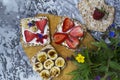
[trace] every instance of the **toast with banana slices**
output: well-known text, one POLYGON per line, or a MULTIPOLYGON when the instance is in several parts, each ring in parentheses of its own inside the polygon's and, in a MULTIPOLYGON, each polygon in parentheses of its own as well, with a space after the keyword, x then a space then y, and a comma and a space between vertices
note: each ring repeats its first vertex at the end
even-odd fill
POLYGON ((33 66, 33 69, 38 72, 43 79, 48 80, 49 80, 55 77, 59 76, 64 67, 65 67, 66 63, 64 59, 65 58, 63 58, 59 55, 58 54, 54 48, 50 45, 45 46, 43 49, 42 49, 32 58, 31 62, 33 66))

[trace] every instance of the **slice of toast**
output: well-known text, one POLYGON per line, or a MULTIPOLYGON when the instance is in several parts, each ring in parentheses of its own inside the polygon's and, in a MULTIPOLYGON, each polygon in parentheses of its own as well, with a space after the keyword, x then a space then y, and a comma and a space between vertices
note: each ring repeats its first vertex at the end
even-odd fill
POLYGON ((41 16, 42 17, 38 17, 26 18, 22 19, 20 24, 21 30, 21 41, 23 45, 27 47, 30 46, 40 46, 40 45, 44 46, 50 43, 50 39, 49 26, 49 21, 47 17, 41 16))
POLYGON ((108 27, 113 23, 114 17, 114 11, 115 11, 113 7, 110 6, 105 4, 104 0, 82 0, 82 1, 78 3, 78 8, 80 12, 81 13, 84 20, 87 28, 90 30, 96 31, 105 32, 108 27), (96 20, 93 18, 93 14, 95 10, 95 8, 97 8, 101 9, 103 7, 108 14, 109 15, 104 16, 101 20, 96 20))
POLYGON ((38 74, 44 79, 42 80, 46 79, 44 80, 49 80, 60 75, 60 74, 65 67, 66 63, 64 59, 64 58, 61 57, 59 53, 57 53, 57 51, 51 46, 53 45, 48 45, 44 47, 32 57, 31 61, 33 68, 37 73, 38 71, 38 74))
POLYGON ((55 32, 53 36, 53 40, 56 44, 54 37, 54 35, 58 33, 58 34, 61 33, 62 33, 67 35, 68 39, 67 38, 61 43, 59 44, 66 47, 69 49, 74 50, 78 48, 76 47, 80 45, 80 43, 84 37, 86 31, 86 27, 83 25, 78 21, 77 20, 66 17, 63 17, 60 21, 56 28, 55 32), (67 19, 72 20, 70 21, 74 23, 73 24, 72 28, 68 29, 69 30, 64 31, 64 27, 62 26, 66 26, 64 24, 68 24, 67 25, 70 23, 67 21, 67 19), (79 44, 77 44, 78 45, 74 48, 70 47, 72 46, 68 44, 70 44, 74 45, 75 42, 75 45, 79 40, 79 44), (70 39, 74 37, 76 39, 72 41, 70 43, 66 41, 71 40, 73 39, 70 39), (76 28, 80 29, 80 32, 78 32, 79 30, 77 32, 77 29, 74 29, 76 28), (80 34, 79 33, 82 32, 81 35, 83 36, 79 36, 80 34), (78 34, 79 35, 75 34, 73 33, 78 33, 78 34), (65 19, 66 21, 66 23, 65 23, 65 19), (76 43, 75 41, 76 40, 76 43))

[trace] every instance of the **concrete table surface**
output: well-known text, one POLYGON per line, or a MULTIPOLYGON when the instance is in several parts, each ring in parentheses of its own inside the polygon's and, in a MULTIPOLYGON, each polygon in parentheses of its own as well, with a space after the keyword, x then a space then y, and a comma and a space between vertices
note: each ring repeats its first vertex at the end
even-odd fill
MULTIPOLYGON (((83 23, 84 23, 80 14, 80 13, 77 8, 77 3, 81 0, 0 0, 0 80, 42 80, 38 74, 32 70, 32 66, 31 66, 27 56, 25 54, 23 50, 19 40, 20 36, 20 32, 19 25, 20 19, 34 16, 39 13, 48 13, 63 16, 68 16, 76 19, 83 23)), ((108 5, 114 6, 116 10, 115 14, 115 18, 114 22, 119 25, 120 25, 120 0, 105 0, 108 5)), ((93 36, 97 39, 99 38, 100 34, 99 32, 93 32, 93 36)))

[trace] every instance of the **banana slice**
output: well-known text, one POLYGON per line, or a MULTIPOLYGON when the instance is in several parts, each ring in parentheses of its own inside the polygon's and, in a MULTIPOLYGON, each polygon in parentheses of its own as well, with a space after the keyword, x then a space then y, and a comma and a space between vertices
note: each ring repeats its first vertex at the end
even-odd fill
POLYGON ((55 62, 55 65, 58 67, 64 67, 65 63, 65 61, 62 57, 58 57, 55 62))
POLYGON ((42 80, 48 80, 50 77, 50 72, 47 70, 43 70, 40 72, 40 76, 44 79, 42 80))
POLYGON ((60 68, 55 66, 51 68, 50 73, 51 77, 57 77, 60 73, 60 68))
POLYGON ((58 56, 57 52, 54 50, 52 49, 47 52, 49 53, 47 53, 49 58, 53 60, 55 60, 58 56))
POLYGON ((35 65, 33 67, 34 70, 40 72, 43 68, 43 64, 39 62, 35 63, 35 65))
POLYGON ((43 63, 47 58, 47 54, 44 52, 39 52, 37 55, 37 60, 43 63))
POLYGON ((54 67, 54 62, 50 59, 47 59, 44 63, 44 68, 46 69, 50 69, 53 65, 54 67))

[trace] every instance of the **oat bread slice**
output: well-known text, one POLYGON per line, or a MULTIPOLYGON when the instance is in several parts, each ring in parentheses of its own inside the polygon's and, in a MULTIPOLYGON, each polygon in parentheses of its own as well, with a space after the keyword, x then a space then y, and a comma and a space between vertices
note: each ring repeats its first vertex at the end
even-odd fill
POLYGON ((60 21, 56 27, 55 33, 54 34, 52 38, 54 40, 52 41, 59 45, 61 45, 67 48, 68 49, 72 50, 76 50, 81 43, 81 42, 83 39, 86 32, 86 27, 83 25, 78 21, 74 19, 67 17, 62 17, 60 21))
POLYGON ((40 17, 34 17, 21 19, 20 25, 21 31, 21 41, 23 45, 27 47, 32 46, 44 46, 50 43, 50 38, 49 25, 49 21, 47 17, 42 16, 40 17))
POLYGON ((44 80, 51 80, 53 78, 60 76, 60 75, 62 71, 65 67, 66 66, 66 62, 64 58, 60 56, 60 55, 55 49, 52 45, 48 45, 44 47, 40 50, 32 57, 31 62, 31 63, 33 67, 33 71, 34 69, 43 79, 44 80), (54 56, 54 60, 53 58, 54 56), (47 69, 47 73, 46 71, 47 69), (43 72, 44 70, 44 74, 43 72))
POLYGON ((107 28, 111 25, 114 19, 114 11, 115 11, 113 7, 110 6, 105 4, 104 0, 82 0, 82 1, 78 3, 78 8, 80 12, 81 13, 84 20, 87 28, 90 30, 96 31, 105 32, 107 28), (103 7, 108 14, 109 15, 105 15, 101 20, 96 20, 93 18, 93 14, 95 10, 95 8, 97 8, 101 9, 103 7))

